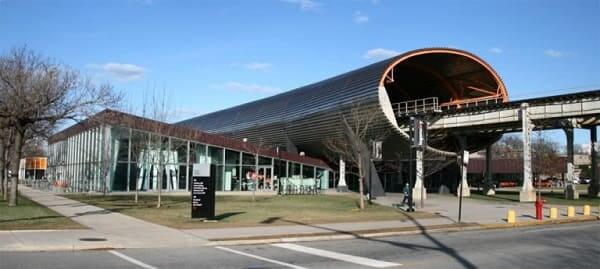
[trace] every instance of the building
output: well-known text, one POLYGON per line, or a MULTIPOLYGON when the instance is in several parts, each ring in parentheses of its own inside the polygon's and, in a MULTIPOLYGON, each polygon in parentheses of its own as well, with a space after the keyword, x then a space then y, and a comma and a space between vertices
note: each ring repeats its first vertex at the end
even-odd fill
MULTIPOLYGON (((326 158, 324 143, 326 139, 340 138, 353 140, 348 130, 365 114, 376 115, 368 130, 368 137, 378 137, 382 134, 388 134, 383 142, 383 160, 397 160, 398 154, 408 155, 408 135, 401 127, 397 115, 404 111, 408 113, 420 108, 427 108, 419 103, 429 101, 445 110, 482 104, 508 102, 508 94, 501 79, 489 64, 480 58, 466 51, 444 48, 432 48, 415 50, 309 85, 263 99, 182 121, 176 124, 239 139, 247 137, 251 141, 263 140, 270 145, 281 145, 291 152, 305 152, 311 156, 326 158), (352 113, 352 108, 359 106, 360 113, 352 113)), ((454 155, 458 150, 459 143, 455 136, 441 133, 430 138, 428 150, 444 155, 454 155)), ((494 142, 501 136, 497 133, 482 133, 468 136, 468 151, 475 152, 494 142)), ((372 195, 383 195, 384 187, 374 164, 365 154, 362 167, 372 167, 369 179, 374 179, 367 185, 372 186, 372 195)), ((351 143, 362 144, 360 140, 351 143)))
POLYGON ((59 182, 69 191, 77 192, 88 191, 154 191, 160 188, 169 191, 186 191, 190 189, 191 170, 194 163, 209 163, 216 167, 216 191, 247 191, 252 189, 277 191, 285 193, 293 192, 312 193, 329 187, 331 178, 330 167, 322 160, 284 151, 279 151, 275 148, 207 133, 196 129, 164 123, 111 110, 105 110, 84 121, 68 128, 50 137, 48 146, 49 160, 47 175, 52 182, 59 182))
POLYGON ((18 176, 19 180, 39 180, 45 177, 47 166, 47 157, 35 157, 31 156, 31 157, 22 158, 20 161, 19 172, 18 176))
MULTIPOLYGON (((297 192, 309 192, 335 185, 332 166, 343 175, 351 175, 359 165, 333 166, 343 161, 325 146, 330 139, 343 140, 362 154, 355 159, 367 173, 365 186, 372 196, 384 195, 386 191, 398 191, 408 178, 414 181, 413 195, 418 195, 421 185, 432 191, 442 184, 453 190, 468 192, 470 188, 457 188, 467 184, 469 153, 487 149, 506 132, 522 132, 524 148, 531 148, 531 130, 564 129, 567 139, 567 167, 569 181, 574 179, 573 128, 589 129, 592 143, 597 142, 596 127, 600 122, 600 90, 528 99, 509 102, 507 90, 501 78, 487 62, 469 52, 446 48, 431 48, 411 51, 322 81, 259 100, 171 124, 162 123, 113 111, 105 111, 83 123, 62 131, 51 138, 49 172, 54 179, 72 182, 71 190, 105 190, 120 191, 165 189, 170 190, 189 190, 190 164, 205 162, 217 166, 217 190, 249 190, 257 188, 297 192), (422 122, 427 122, 427 142, 413 150, 411 136, 413 126, 421 126, 422 122), (371 141, 382 142, 382 157, 374 161, 370 153, 371 141), (365 137, 358 138, 353 127, 364 120, 367 115, 370 120, 362 132, 365 137), (412 120, 415 115, 422 119, 418 125, 412 120), (254 186, 254 177, 260 182, 254 186)), ((523 150, 524 200, 532 200, 531 150, 523 150)), ((349 177, 348 187, 358 186, 356 178, 349 177)), ((595 154, 591 154, 591 163, 596 163, 595 154)), ((597 178, 595 169, 591 169, 592 178, 597 178)), ((593 191, 599 187, 596 179, 593 191)))

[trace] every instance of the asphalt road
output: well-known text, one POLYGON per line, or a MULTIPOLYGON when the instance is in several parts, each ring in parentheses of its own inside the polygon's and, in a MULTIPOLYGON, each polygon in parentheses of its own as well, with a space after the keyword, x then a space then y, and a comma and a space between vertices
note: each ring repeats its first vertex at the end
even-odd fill
POLYGON ((504 230, 474 231, 361 239, 284 244, 192 248, 180 249, 133 249, 109 251, 47 252, 0 252, 0 268, 157 268, 345 268, 500 268, 600 268, 600 222, 584 223, 583 224, 550 226, 504 230))

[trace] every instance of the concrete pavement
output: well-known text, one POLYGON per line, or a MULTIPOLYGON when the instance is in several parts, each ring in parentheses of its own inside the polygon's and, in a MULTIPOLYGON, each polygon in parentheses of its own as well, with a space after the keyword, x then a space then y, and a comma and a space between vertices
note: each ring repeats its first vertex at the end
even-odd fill
MULTIPOLYGON (((501 202, 493 201, 495 202, 479 199, 463 198, 462 205, 462 213, 461 222, 472 222, 482 224, 501 224, 506 223, 506 216, 509 209, 515 210, 517 222, 530 221, 535 220, 535 207, 533 203, 521 203, 508 200, 501 202)), ((424 207, 420 209, 420 201, 416 201, 417 209, 434 214, 447 219, 453 222, 458 222, 458 217, 459 199, 453 195, 448 195, 432 194, 428 193, 427 198, 424 202, 424 207)), ((403 195, 398 193, 389 193, 383 197, 379 197, 373 201, 381 205, 390 206, 399 203, 402 199, 403 195)), ((566 217, 567 206, 561 205, 553 205, 545 204, 544 211, 545 218, 549 217, 549 211, 550 207, 557 207, 562 218, 566 217)), ((598 205, 591 205, 592 215, 598 216, 598 205)), ((578 214, 582 214, 582 207, 580 206, 575 208, 578 214)))
MULTIPOLYGON (((77 231, 77 236, 69 235, 64 243, 70 244, 72 246, 95 246, 104 247, 110 244, 115 247, 133 248, 148 247, 168 247, 197 246, 205 244, 207 241, 203 239, 192 235, 183 231, 151 223, 119 213, 111 212, 107 210, 69 199, 50 193, 36 190, 23 186, 19 187, 21 194, 36 202, 45 206, 89 228, 89 231, 77 231), (92 241, 82 241, 81 238, 87 239, 92 238, 92 241), (79 242, 85 242, 83 245, 79 242)), ((26 233, 12 232, 12 236, 22 238, 26 233)), ((39 232, 39 236, 43 238, 50 235, 46 232, 39 232)), ((25 249, 30 249, 29 245, 25 242, 21 242, 25 249)))
MULTIPOLYGON (((438 229, 440 231, 451 229, 446 227, 455 225, 457 221, 457 197, 442 195, 430 195, 423 210, 438 215, 438 218, 427 218, 400 220, 318 224, 294 223, 290 222, 290 225, 228 228, 178 230, 147 222, 118 213, 112 212, 50 193, 38 191, 24 186, 20 188, 22 194, 37 202, 90 228, 86 230, 54 231, 0 231, 0 251, 67 250, 112 248, 171 248, 200 246, 211 244, 228 244, 274 242, 288 242, 333 239, 345 239, 359 237, 385 236, 396 234, 416 233, 438 229)), ((533 205, 512 202, 500 203, 474 199, 463 199, 463 222, 470 222, 480 224, 503 224, 507 209, 517 209, 518 221, 532 221, 534 212, 533 205)), ((386 206, 401 201, 401 196, 391 194, 385 197, 378 198, 376 202, 386 206)), ((455 230, 470 229, 474 227, 454 226, 455 230)))
POLYGON ((355 268, 552 268, 598 268, 600 253, 597 246, 600 239, 600 226, 597 221, 588 223, 503 230, 484 230, 449 233, 421 234, 415 235, 314 242, 279 244, 266 244, 219 247, 199 247, 156 249, 128 249, 104 251, 14 253, 0 252, 0 268, 42 268, 46 269, 59 268, 197 268, 355 268))

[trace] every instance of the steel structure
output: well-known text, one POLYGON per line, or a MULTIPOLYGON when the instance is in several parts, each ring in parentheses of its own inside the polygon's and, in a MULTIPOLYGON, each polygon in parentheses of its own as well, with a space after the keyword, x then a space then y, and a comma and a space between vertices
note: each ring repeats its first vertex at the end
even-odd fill
MULTIPOLYGON (((404 151, 408 135, 399 127, 394 110, 394 104, 412 100, 436 97, 440 107, 447 110, 471 106, 475 104, 507 102, 508 97, 506 89, 501 79, 489 64, 473 54, 461 50, 445 48, 431 48, 411 51, 395 57, 309 85, 263 99, 179 122, 179 124, 240 139, 245 138, 255 141, 262 139, 269 144, 285 145, 291 150, 304 151, 313 156, 323 156, 323 143, 325 139, 343 136, 345 131, 343 118, 351 123, 356 115, 349 114, 352 107, 360 105, 362 112, 377 114, 376 120, 372 123, 369 131, 373 133, 391 132, 384 144, 384 158, 394 158, 397 152, 404 151)), ((457 149, 457 144, 452 137, 447 137, 442 141, 431 141, 433 147, 440 149, 439 153, 453 154, 457 149)), ((480 134, 477 143, 470 143, 471 148, 481 148, 496 140, 499 136, 480 134)))

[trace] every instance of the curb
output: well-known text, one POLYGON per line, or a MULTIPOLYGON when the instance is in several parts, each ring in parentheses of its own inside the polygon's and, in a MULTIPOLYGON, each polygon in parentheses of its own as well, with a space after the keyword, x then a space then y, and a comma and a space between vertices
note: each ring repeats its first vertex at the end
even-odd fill
POLYGON ((367 232, 361 233, 360 231, 350 232, 343 234, 336 233, 313 235, 301 235, 296 234, 292 235, 281 235, 277 237, 235 238, 224 238, 209 240, 212 241, 204 245, 209 246, 247 245, 262 244, 285 243, 337 240, 381 237, 403 235, 410 235, 428 233, 451 232, 467 231, 486 230, 503 229, 563 224, 587 222, 600 220, 600 217, 592 216, 580 216, 567 219, 536 221, 524 221, 511 224, 506 223, 500 224, 483 224, 473 223, 455 224, 454 227, 428 228, 426 227, 422 230, 418 228, 407 230, 383 232, 367 232))
POLYGON ((481 227, 485 229, 499 229, 514 228, 527 227, 549 225, 565 224, 574 223, 594 221, 600 220, 600 216, 577 216, 571 218, 551 220, 544 220, 540 221, 536 220, 516 222, 512 224, 507 223, 497 224, 481 224, 481 227))
POLYGON ((204 245, 209 246, 247 245, 261 244, 284 243, 320 241, 340 240, 347 239, 372 238, 402 235, 411 235, 427 233, 450 232, 477 230, 481 230, 482 228, 479 224, 471 223, 464 223, 462 224, 454 224, 449 227, 435 227, 415 228, 392 231, 364 232, 359 231, 338 233, 317 234, 319 235, 310 234, 304 235, 300 234, 290 235, 281 235, 277 237, 235 238, 230 238, 214 239, 204 245))

